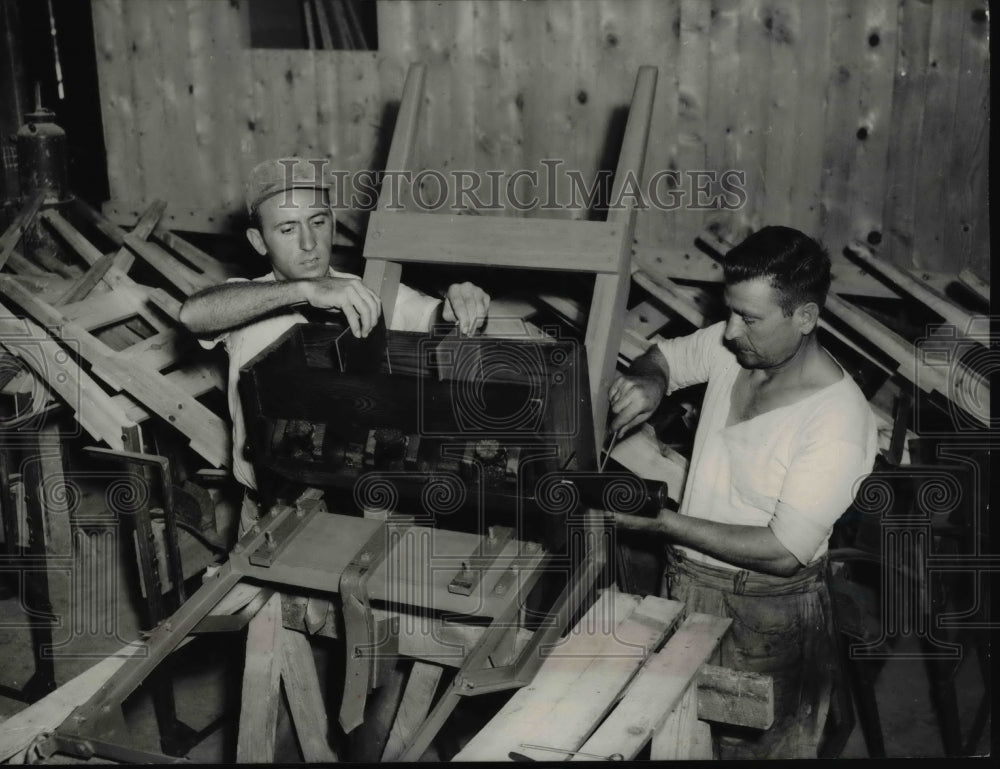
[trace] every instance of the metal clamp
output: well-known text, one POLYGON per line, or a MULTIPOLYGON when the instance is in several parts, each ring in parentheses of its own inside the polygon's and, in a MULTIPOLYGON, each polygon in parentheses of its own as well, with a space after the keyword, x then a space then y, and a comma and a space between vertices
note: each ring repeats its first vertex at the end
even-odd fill
POLYGON ((390 528, 409 527, 413 522, 413 517, 390 515, 360 549, 342 573, 339 587, 344 621, 346 658, 344 691, 339 718, 339 722, 345 733, 349 733, 363 722, 367 694, 374 684, 374 661, 371 652, 376 643, 375 624, 368 598, 367 583, 371 575, 390 553, 390 528))

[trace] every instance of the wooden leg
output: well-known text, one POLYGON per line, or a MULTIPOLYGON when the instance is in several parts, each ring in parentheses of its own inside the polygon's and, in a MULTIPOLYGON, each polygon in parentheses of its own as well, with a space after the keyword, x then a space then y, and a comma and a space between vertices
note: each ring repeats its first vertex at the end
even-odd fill
POLYGON ((383 683, 369 694, 365 712, 364 722, 350 732, 351 761, 370 763, 378 762, 385 748, 393 722, 403 694, 403 688, 406 681, 406 667, 402 660, 384 660, 386 667, 384 672, 383 683))
POLYGON ((442 666, 416 660, 412 669, 394 722, 391 729, 386 747, 381 758, 382 762, 397 761, 409 745, 418 727, 426 718, 443 671, 442 666))
POLYGON ((661 728, 653 733, 650 759, 655 760, 709 760, 713 758, 712 736, 709 724, 697 718, 697 685, 691 685, 678 705, 661 728))
POLYGON ((276 653, 282 627, 280 593, 275 593, 249 623, 243 681, 236 763, 271 763, 274 759, 277 714, 280 701, 280 685, 281 657, 276 653))
POLYGON ((279 638, 282 662, 281 670, 285 691, 300 748, 305 762, 336 762, 339 758, 329 745, 328 735, 329 729, 328 715, 318 683, 317 673, 310 643, 304 634, 280 627, 279 638))

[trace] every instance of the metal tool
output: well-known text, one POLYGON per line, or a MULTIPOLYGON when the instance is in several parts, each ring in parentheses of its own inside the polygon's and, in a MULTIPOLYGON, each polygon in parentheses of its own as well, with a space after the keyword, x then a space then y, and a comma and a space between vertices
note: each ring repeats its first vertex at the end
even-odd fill
POLYGON ((603 472, 604 468, 617 440, 619 431, 613 431, 612 433, 606 449, 602 450, 604 455, 599 464, 599 471, 603 472))
POLYGON ((528 744, 520 744, 519 747, 560 753, 570 755, 576 755, 608 761, 621 761, 625 759, 622 753, 614 753, 608 756, 604 756, 573 750, 528 744))

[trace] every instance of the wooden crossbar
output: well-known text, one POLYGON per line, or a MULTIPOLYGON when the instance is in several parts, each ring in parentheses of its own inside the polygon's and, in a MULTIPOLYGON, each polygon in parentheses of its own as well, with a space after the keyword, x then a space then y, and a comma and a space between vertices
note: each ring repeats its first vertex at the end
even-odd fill
POLYGON ((480 263, 495 267, 566 270, 571 263, 581 272, 618 273, 618 251, 622 235, 621 227, 606 222, 504 217, 482 217, 440 214, 394 212, 374 212, 371 217, 364 254, 366 258, 411 262, 458 264, 480 263))

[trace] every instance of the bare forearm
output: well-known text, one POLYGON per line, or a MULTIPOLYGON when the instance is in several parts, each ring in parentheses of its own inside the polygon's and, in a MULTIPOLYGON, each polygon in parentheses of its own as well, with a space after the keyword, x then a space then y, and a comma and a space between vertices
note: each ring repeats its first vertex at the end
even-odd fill
POLYGON ((306 302, 303 281, 279 281, 275 282, 241 282, 227 283, 207 288, 189 297, 182 306, 179 321, 195 334, 212 334, 241 326, 282 308, 306 302))
POLYGON ((780 576, 790 576, 801 568, 799 562, 777 539, 769 527, 718 523, 665 510, 655 519, 619 513, 613 513, 615 522, 620 528, 663 538, 698 551, 733 565, 780 576))
POLYGON ((646 352, 633 361, 627 373, 631 377, 654 377, 661 378, 665 389, 669 381, 669 365, 656 344, 648 348, 646 352))

